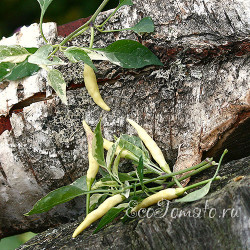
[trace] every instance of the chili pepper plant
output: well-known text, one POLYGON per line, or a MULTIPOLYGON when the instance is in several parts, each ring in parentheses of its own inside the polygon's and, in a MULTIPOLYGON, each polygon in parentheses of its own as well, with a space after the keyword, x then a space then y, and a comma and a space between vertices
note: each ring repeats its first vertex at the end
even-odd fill
POLYGON ((0 45, 0 82, 12 80, 17 80, 35 74, 41 67, 47 71, 47 82, 54 90, 64 104, 67 104, 66 89, 67 85, 61 72, 53 67, 67 64, 62 58, 66 58, 73 63, 84 62, 88 69, 85 78, 86 87, 90 86, 88 91, 97 104, 106 110, 109 110, 109 107, 105 106, 100 96, 96 100, 94 97, 99 92, 95 78, 94 73, 97 69, 92 60, 107 60, 114 64, 118 65, 124 68, 140 68, 149 65, 162 65, 161 61, 146 47, 136 41, 130 40, 118 40, 104 48, 98 48, 94 46, 94 39, 96 32, 102 33, 122 31, 126 30, 140 34, 154 32, 154 25, 152 19, 149 17, 142 18, 135 26, 128 28, 124 28, 120 30, 106 30, 105 26, 119 9, 126 5, 133 5, 132 0, 120 0, 118 5, 110 15, 101 23, 96 23, 96 18, 110 0, 104 0, 87 22, 67 36, 59 44, 50 44, 46 38, 43 31, 43 18, 47 9, 53 0, 37 0, 41 7, 40 26, 40 32, 45 44, 39 48, 28 48, 17 45, 10 46, 0 45), (68 41, 90 32, 90 39, 88 47, 66 46, 68 41))
POLYGON ((31 210, 24 215, 28 216, 33 214, 45 212, 57 205, 68 201, 78 196, 86 195, 86 218, 74 232, 73 237, 75 237, 96 220, 102 217, 94 232, 97 232, 119 215, 125 221, 130 218, 130 213, 134 214, 144 208, 159 202, 164 199, 169 200, 175 199, 175 202, 191 202, 200 199, 206 195, 209 191, 212 181, 219 179, 218 172, 223 158, 227 151, 225 150, 218 164, 211 157, 196 165, 180 171, 172 173, 168 165, 164 164, 164 168, 157 162, 165 162, 164 156, 157 145, 144 129, 134 121, 128 118, 128 122, 137 130, 139 137, 127 134, 123 134, 113 142, 108 141, 102 137, 101 124, 100 120, 93 132, 84 120, 83 125, 87 136, 88 146, 89 169, 86 176, 82 176, 70 185, 62 187, 51 192, 37 202, 31 210), (181 181, 214 166, 218 167, 213 177, 207 180, 183 187, 181 181), (125 158, 129 161, 132 168, 130 171, 120 172, 121 158, 125 158), (203 187, 187 194, 187 191, 203 185, 203 187), (177 176, 181 176, 177 180, 177 176))

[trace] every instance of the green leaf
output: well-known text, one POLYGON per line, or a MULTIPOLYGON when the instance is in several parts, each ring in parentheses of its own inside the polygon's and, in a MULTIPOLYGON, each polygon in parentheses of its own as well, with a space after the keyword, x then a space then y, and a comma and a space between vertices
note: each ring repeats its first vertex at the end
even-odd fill
POLYGON ((138 42, 131 40, 118 40, 107 47, 102 49, 91 49, 98 54, 101 54, 102 58, 105 58, 111 62, 120 66, 124 68, 140 68, 149 65, 158 65, 162 66, 163 64, 161 62, 149 49, 138 42))
POLYGON ((83 49, 76 47, 68 47, 64 52, 65 56, 72 62, 75 63, 81 61, 82 61, 87 64, 91 67, 96 71, 98 71, 97 70, 92 61, 88 55, 83 49))
POLYGON ((48 7, 51 3, 53 0, 37 0, 40 5, 41 9, 41 17, 42 19, 48 7))
POLYGON ((5 62, 18 63, 24 61, 30 54, 26 49, 18 45, 14 45, 10 46, 0 45, 0 62, 5 62))
POLYGON ((62 101, 63 103, 67 105, 66 88, 66 82, 65 82, 63 77, 60 71, 56 70, 57 69, 53 69, 48 71, 48 81, 49 85, 53 88, 62 101))
POLYGON ((122 134, 120 137, 120 138, 129 142, 133 144, 142 150, 145 154, 147 158, 151 158, 150 157, 148 150, 145 147, 142 141, 139 137, 135 136, 128 135, 126 134, 122 134))
POLYGON ((95 129, 94 133, 94 137, 92 143, 92 150, 93 156, 98 163, 100 165, 105 168, 106 168, 106 164, 104 159, 104 155, 103 140, 101 129, 101 121, 99 121, 95 129))
POLYGON ((144 157, 140 156, 139 161, 139 163, 136 169, 137 174, 139 178, 139 180, 143 191, 145 188, 145 186, 143 182, 144 175, 143 170, 144 169, 143 162, 143 158, 144 157))
POLYGON ((149 158, 146 155, 143 150, 134 144, 126 140, 120 138, 119 145, 122 148, 126 149, 135 155, 138 159, 142 156, 143 157, 143 161, 147 162, 148 163, 150 162, 149 158))
POLYGON ((108 176, 109 176, 109 174, 106 169, 100 168, 99 167, 99 172, 103 177, 108 176))
POLYGON ((27 59, 25 61, 18 64, 13 68, 11 72, 6 78, 6 79, 11 80, 16 80, 21 79, 25 77, 33 75, 36 72, 41 68, 38 65, 29 63, 27 59))
POLYGON ((0 64, 0 81, 1 81, 5 78, 10 74, 11 74, 12 69, 15 67, 15 64, 8 62, 3 62, 1 63, 0 64))
POLYGON ((111 171, 111 167, 115 156, 115 153, 119 143, 119 138, 109 149, 107 153, 106 160, 107 167, 108 171, 111 171))
POLYGON ((107 195, 102 193, 102 194, 95 193, 97 194, 92 194, 90 198, 90 205, 89 203, 90 207, 94 205, 95 204, 97 204, 99 199, 104 195, 107 195))
POLYGON ((62 65, 66 63, 61 60, 61 59, 55 56, 51 57, 53 58, 53 61, 49 60, 48 61, 48 57, 53 50, 53 47, 50 45, 45 45, 41 47, 35 52, 35 53, 28 58, 28 62, 31 63, 39 65, 45 65, 49 66, 52 65, 62 65))
POLYGON ((143 33, 147 33, 154 32, 154 24, 151 18, 150 17, 146 17, 144 18, 138 23, 133 27, 132 27, 127 30, 131 30, 137 33, 138 34, 143 33))
POLYGON ((97 233, 99 231, 105 226, 109 223, 113 221, 125 208, 126 207, 122 207, 118 208, 111 208, 102 218, 97 227, 93 233, 97 233))
POLYGON ((116 157, 114 161, 112 170, 112 174, 119 179, 119 174, 118 169, 121 156, 122 150, 120 150, 120 151, 116 157))
POLYGON ((128 181, 125 181, 124 186, 125 189, 123 193, 122 194, 125 198, 129 198, 130 192, 130 188, 126 188, 131 185, 130 184, 128 181))
MULTIPOLYGON (((128 181, 132 181, 136 179, 134 178, 128 174, 126 173, 118 173, 119 180, 122 182, 128 181)), ((102 178, 101 179, 102 182, 110 181, 112 180, 110 176, 106 176, 102 178)))
POLYGON ((125 5, 133 5, 133 4, 132 0, 122 0, 118 1, 120 2, 117 8, 119 8, 125 5))
POLYGON ((82 176, 82 177, 78 179, 70 185, 59 188, 49 193, 44 197, 38 201, 37 201, 33 207, 29 212, 24 215, 28 216, 34 214, 46 212, 53 208, 55 206, 59 204, 64 203, 78 196, 83 195, 84 195, 87 189, 86 180, 86 176, 82 176))
POLYGON ((190 202, 198 200, 202 198, 209 192, 212 181, 209 182, 203 187, 198 190, 195 191, 188 194, 182 198, 176 200, 176 202, 190 202))
POLYGON ((33 47, 25 47, 25 48, 29 53, 34 54, 38 49, 39 48, 33 47))

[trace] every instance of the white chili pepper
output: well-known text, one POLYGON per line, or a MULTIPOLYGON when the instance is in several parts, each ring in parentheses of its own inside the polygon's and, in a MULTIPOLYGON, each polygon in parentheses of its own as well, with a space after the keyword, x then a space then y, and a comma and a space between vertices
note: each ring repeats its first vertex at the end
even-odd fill
POLYGON ((120 194, 117 194, 107 199, 96 209, 87 215, 83 222, 80 224, 74 232, 72 236, 74 238, 95 221, 102 217, 104 215, 113 207, 120 203, 124 200, 124 196, 120 194))
POLYGON ((96 78, 96 76, 94 71, 89 65, 85 64, 84 67, 84 71, 83 73, 85 85, 87 90, 89 94, 93 99, 94 102, 103 109, 107 111, 110 111, 110 109, 104 101, 101 96, 99 90, 96 78))
POLYGON ((82 124, 83 124, 84 129, 86 133, 88 144, 88 153, 89 167, 87 172, 86 179, 88 190, 90 190, 92 184, 95 179, 97 172, 98 174, 99 169, 99 165, 95 159, 94 158, 92 152, 92 146, 93 136, 94 136, 92 131, 85 121, 83 120, 82 124))
POLYGON ((131 212, 136 212, 140 210, 141 208, 145 208, 157 203, 159 201, 164 200, 162 199, 171 200, 181 195, 185 192, 185 188, 169 188, 160 191, 146 198, 140 203, 131 210, 131 212))
POLYGON ((169 166, 166 161, 162 152, 156 143, 148 134, 143 128, 134 121, 130 119, 127 119, 127 120, 136 130, 140 138, 144 143, 147 148, 150 152, 154 160, 158 163, 162 170, 163 170, 168 173, 171 173, 169 166))

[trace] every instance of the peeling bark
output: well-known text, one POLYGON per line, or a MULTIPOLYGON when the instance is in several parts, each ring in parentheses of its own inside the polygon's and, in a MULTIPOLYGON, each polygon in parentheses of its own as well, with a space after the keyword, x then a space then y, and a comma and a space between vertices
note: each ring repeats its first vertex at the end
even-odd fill
MULTIPOLYGON (((97 63, 101 94, 106 102, 111 108, 111 112, 103 111, 93 103, 84 87, 82 74, 83 64, 71 64, 60 67, 68 84, 67 94, 69 102, 68 106, 62 105, 58 97, 46 86, 45 73, 42 69, 35 75, 20 81, 11 82, 0 85, 0 180, 0 206, 2 213, 0 220, 0 236, 8 235, 27 230, 37 230, 71 220, 83 213, 79 207, 83 207, 81 199, 59 207, 49 213, 26 218, 21 215, 30 209, 37 199, 55 188, 68 184, 85 173, 87 168, 87 145, 85 135, 80 123, 84 118, 90 126, 94 127, 102 116, 103 133, 106 138, 112 140, 113 134, 129 133, 134 135, 135 131, 125 122, 128 117, 136 121, 146 129, 159 145, 167 159, 174 166, 174 170, 191 166, 201 160, 202 155, 216 144, 224 134, 234 128, 249 117, 250 104, 249 79, 249 14, 250 8, 248 2, 241 0, 215 1, 186 1, 135 0, 133 7, 124 7, 115 15, 107 29, 116 29, 132 26, 143 17, 151 16, 156 26, 155 33, 141 36, 127 32, 123 32, 104 35, 96 34, 96 46, 103 47, 119 39, 133 39, 139 41, 153 51, 164 62, 164 67, 156 67, 152 66, 137 70, 125 70, 106 62, 97 63)), ((0 44, 20 44, 26 46, 41 46, 42 40, 38 33, 38 26, 32 25, 33 33, 23 30, 11 38, 2 40, 0 44), (33 43, 25 44, 27 35, 33 43)), ((51 40, 60 41, 62 37, 56 38, 55 24, 47 24, 45 31, 51 40)), ((88 34, 69 43, 69 45, 87 46, 89 39, 88 34)), ((99 21, 111 12, 107 11, 100 16, 99 21)))

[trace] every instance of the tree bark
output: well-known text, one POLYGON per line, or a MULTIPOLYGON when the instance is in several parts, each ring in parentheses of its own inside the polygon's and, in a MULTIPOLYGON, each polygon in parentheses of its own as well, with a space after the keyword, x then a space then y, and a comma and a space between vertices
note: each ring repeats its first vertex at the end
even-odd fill
MULTIPOLYGON (((106 103, 111 107, 111 112, 105 112, 95 105, 84 88, 82 72, 83 64, 69 64, 60 68, 68 84, 67 94, 69 102, 68 106, 63 105, 46 85, 45 71, 41 70, 35 75, 20 81, 4 83, 0 85, 0 114, 1 118, 0 153, 0 208, 2 212, 0 218, 0 237, 29 230, 38 231, 48 227, 73 220, 83 213, 83 202, 81 198, 52 210, 51 212, 26 218, 22 215, 29 210, 39 198, 55 188, 68 184, 85 173, 87 168, 87 143, 81 124, 83 118, 93 128, 102 116, 103 134, 105 138, 112 140, 113 136, 125 133, 133 134, 136 132, 125 122, 128 117, 136 121, 147 130, 163 151, 168 161, 174 166, 174 170, 191 166, 201 160, 203 154, 217 145, 249 118, 250 106, 249 77, 249 14, 250 8, 247 1, 239 0, 214 1, 193 1, 185 0, 173 1, 147 0, 143 1, 135 0, 133 6, 124 6, 113 18, 107 29, 117 29, 134 25, 143 17, 151 16, 155 24, 155 33, 141 36, 126 32, 115 33, 104 35, 96 34, 94 46, 103 47, 119 39, 133 39, 140 42, 154 52, 164 64, 164 68, 152 66, 137 70, 126 70, 106 62, 97 63, 101 94, 106 103)), ((42 39, 37 34, 38 26, 33 24, 32 28, 23 29, 12 37, 1 40, 0 44, 20 44, 27 47, 41 45, 42 39), (30 40, 27 45, 27 36, 30 40)), ((47 24, 45 31, 50 40, 61 41, 61 36, 57 37, 55 24, 47 24)), ((89 36, 87 35, 71 42, 67 45, 88 46, 89 36)), ((111 12, 103 12, 97 21, 100 21, 111 12)), ((242 157, 249 152, 249 144, 245 149, 242 157)))

